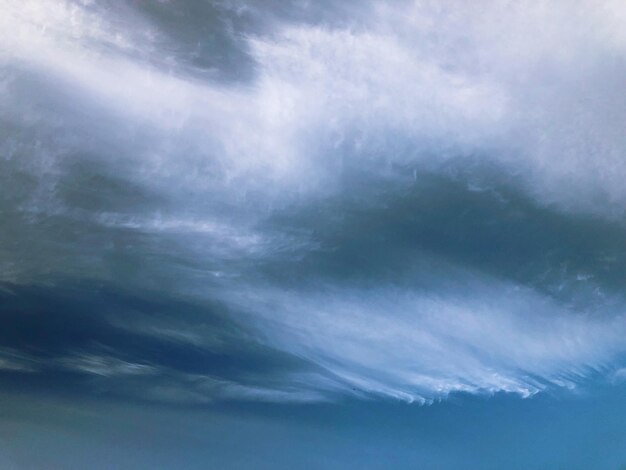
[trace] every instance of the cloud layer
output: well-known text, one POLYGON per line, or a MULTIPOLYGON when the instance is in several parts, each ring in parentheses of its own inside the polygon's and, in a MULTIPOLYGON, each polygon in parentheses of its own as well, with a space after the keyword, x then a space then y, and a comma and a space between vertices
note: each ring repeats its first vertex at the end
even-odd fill
POLYGON ((457 392, 481 393, 512 392, 525 396, 556 387, 573 387, 596 374, 615 374, 625 351, 623 281, 626 270, 624 211, 626 96, 623 90, 626 10, 617 2, 407 2, 280 2, 118 2, 7 0, 0 9, 0 211, 5 229, 0 235, 0 278, 8 288, 3 314, 23 336, 4 338, 0 367, 6 374, 51 377, 77 373, 83 386, 96 376, 99 388, 125 395, 195 403, 227 398, 278 401, 314 401, 350 397, 390 397, 423 403, 457 392), (39 311, 61 316, 50 304, 68 302, 72 309, 96 312, 94 321, 80 315, 76 335, 64 335, 58 344, 26 332, 33 326, 13 314, 22 301, 46 291, 39 311), (129 294, 119 306, 141 304, 120 316, 101 306, 100 290, 129 294), (114 338, 130 335, 153 346, 139 350, 114 338), (145 299, 158 294, 170 306, 162 313, 145 299), (176 343, 172 358, 150 352, 176 343), (109 335, 89 333, 94 325, 108 327, 109 335), (260 366, 267 354, 273 358, 269 370, 260 366), (218 363, 240 362, 233 370, 218 363))

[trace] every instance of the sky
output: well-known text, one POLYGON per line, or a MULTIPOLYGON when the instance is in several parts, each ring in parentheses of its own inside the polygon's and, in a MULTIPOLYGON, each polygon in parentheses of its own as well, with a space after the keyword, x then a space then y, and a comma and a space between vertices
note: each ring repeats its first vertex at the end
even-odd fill
POLYGON ((620 0, 457 0, 0 0, 0 467, 8 469, 158 468, 309 469, 625 469, 626 461, 626 8, 620 0))

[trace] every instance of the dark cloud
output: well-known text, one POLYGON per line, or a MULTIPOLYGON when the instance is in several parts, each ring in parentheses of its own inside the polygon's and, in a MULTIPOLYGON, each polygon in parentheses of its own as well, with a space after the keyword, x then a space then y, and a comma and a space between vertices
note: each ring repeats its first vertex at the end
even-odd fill
MULTIPOLYGON (((19 388, 21 381, 62 390, 68 394, 100 392, 114 396, 154 399, 154 389, 166 385, 182 395, 186 389, 192 392, 198 383, 208 385, 201 390, 203 400, 210 401, 216 398, 254 398, 253 390, 257 390, 261 400, 264 389, 273 384, 280 389, 289 373, 318 372, 319 370, 300 359, 262 345, 248 332, 222 314, 212 312, 225 307, 198 306, 179 300, 171 300, 153 293, 123 293, 95 284, 82 283, 71 286, 56 285, 52 287, 9 285, 3 286, 0 302, 0 315, 5 326, 0 334, 1 372, 7 382, 19 388), (214 389, 227 388, 239 384, 241 392, 218 394, 214 389)), ((272 389, 267 389, 267 399, 271 399, 272 389)), ((173 401, 187 402, 184 396, 173 401)), ((169 401, 165 394, 161 401, 169 401)))
POLYGON ((280 225, 286 231, 300 230, 311 235, 319 245, 300 259, 285 262, 271 260, 261 270, 260 277, 273 276, 286 283, 313 282, 331 279, 335 282, 351 282, 407 284, 420 289, 432 288, 452 271, 445 266, 460 265, 529 287, 566 302, 581 301, 587 307, 606 308, 607 297, 618 301, 626 267, 623 250, 626 231, 623 224, 588 215, 573 214, 538 204, 498 171, 476 170, 469 172, 451 166, 447 171, 448 175, 420 173, 414 177, 410 169, 398 169, 404 179, 380 180, 358 173, 350 176, 349 193, 317 204, 300 205, 273 216, 268 223, 280 225))

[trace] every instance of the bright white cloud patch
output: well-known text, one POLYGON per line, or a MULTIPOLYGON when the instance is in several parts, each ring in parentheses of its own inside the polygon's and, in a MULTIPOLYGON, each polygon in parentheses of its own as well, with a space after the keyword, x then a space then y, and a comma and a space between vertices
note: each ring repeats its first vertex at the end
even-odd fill
POLYGON ((246 307, 261 314, 259 326, 269 342, 323 366, 349 385, 376 395, 389 396, 409 401, 422 401, 440 397, 456 391, 491 393, 499 391, 514 392, 526 397, 554 385, 572 387, 590 373, 601 371, 609 358, 624 351, 623 337, 626 321, 622 315, 598 318, 566 310, 549 299, 522 288, 487 279, 479 281, 468 278, 468 292, 452 288, 444 292, 414 292, 395 288, 372 288, 367 290, 322 288, 303 292, 254 290, 238 299, 245 299, 246 307))

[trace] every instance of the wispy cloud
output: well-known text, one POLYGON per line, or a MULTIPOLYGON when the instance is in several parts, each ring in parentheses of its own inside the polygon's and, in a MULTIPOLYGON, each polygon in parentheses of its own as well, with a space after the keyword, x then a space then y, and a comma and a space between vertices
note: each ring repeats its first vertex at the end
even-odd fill
POLYGON ((258 326, 270 344, 311 360, 351 385, 374 395, 385 395, 412 401, 426 401, 458 391, 484 393, 504 391, 530 396, 550 386, 572 387, 599 370, 624 350, 623 337, 626 322, 621 314, 594 318, 585 313, 568 310, 552 300, 519 286, 505 284, 492 279, 474 279, 466 277, 466 289, 422 292, 396 288, 357 288, 339 289, 322 285, 305 291, 253 290, 236 296, 246 310, 255 311, 259 317, 258 326))

